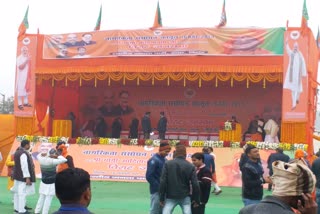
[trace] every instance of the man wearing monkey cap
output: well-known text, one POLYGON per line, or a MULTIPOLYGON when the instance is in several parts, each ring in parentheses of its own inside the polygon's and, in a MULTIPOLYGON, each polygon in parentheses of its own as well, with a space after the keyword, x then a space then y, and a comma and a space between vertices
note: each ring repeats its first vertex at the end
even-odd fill
POLYGON ((307 165, 304 160, 300 159, 296 159, 288 163, 281 161, 276 161, 272 163, 273 173, 272 179, 274 188, 272 196, 267 196, 259 203, 254 205, 250 205, 245 207, 240 210, 239 214, 249 214, 253 213, 266 214, 291 214, 295 213, 292 208, 296 209, 302 214, 317 214, 317 206, 316 202, 312 198, 311 193, 314 191, 316 180, 314 175, 307 165))

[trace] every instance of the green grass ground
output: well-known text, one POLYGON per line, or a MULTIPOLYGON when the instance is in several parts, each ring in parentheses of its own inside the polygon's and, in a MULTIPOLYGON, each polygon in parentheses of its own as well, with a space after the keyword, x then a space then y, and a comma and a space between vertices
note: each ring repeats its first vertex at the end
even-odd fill
MULTIPOLYGON (((133 183, 111 182, 94 182, 92 184, 92 200, 89 209, 92 213, 99 214, 147 214, 149 207, 149 192, 147 183, 133 183)), ((212 193, 206 208, 206 213, 229 214, 237 214, 239 210, 243 205, 241 199, 241 188, 222 187, 223 192, 218 197, 212 193)), ((7 177, 0 177, 0 214, 6 214, 13 213, 12 195, 7 189, 7 177)), ((38 193, 27 198, 27 204, 34 209, 36 205, 38 197, 38 193)), ((60 205, 58 200, 54 198, 51 205, 50 213, 57 210, 60 205)), ((176 207, 174 214, 181 213, 180 208, 176 207)), ((36 192, 38 191, 39 181, 38 179, 36 187, 36 192)))

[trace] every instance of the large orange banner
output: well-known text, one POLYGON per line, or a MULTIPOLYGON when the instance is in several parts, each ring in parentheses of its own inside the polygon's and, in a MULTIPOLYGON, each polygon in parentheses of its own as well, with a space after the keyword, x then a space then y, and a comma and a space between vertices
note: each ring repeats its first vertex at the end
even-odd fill
POLYGON ((308 84, 307 77, 308 73, 307 68, 307 50, 308 44, 306 39, 300 35, 300 32, 295 30, 296 31, 286 31, 285 35, 284 48, 285 46, 284 63, 283 89, 282 108, 282 117, 283 121, 307 121, 308 97, 308 84))
POLYGON ((196 55, 283 55, 283 40, 284 28, 278 28, 262 29, 258 28, 246 29, 239 28, 229 29, 199 28, 188 28, 186 29, 128 30, 115 30, 81 33, 73 33, 57 35, 45 35, 43 46, 43 59, 70 59, 123 56, 173 56, 196 55))
POLYGON ((16 70, 15 98, 14 107, 14 116, 33 116, 34 112, 35 90, 35 72, 36 54, 37 40, 36 36, 27 36, 22 41, 18 41, 17 47, 16 70))
MULTIPOLYGON (((69 146, 68 153, 73 157, 75 165, 88 171, 93 180, 119 181, 134 182, 145 182, 145 176, 148 159, 153 155, 158 152, 158 147, 126 146, 128 145, 79 145, 71 144, 69 146)), ((239 168, 239 161, 243 150, 239 148, 215 148, 214 152, 216 156, 216 168, 218 183, 222 186, 241 186, 241 174, 239 168)), ((37 142, 33 147, 32 151, 32 156, 34 160, 37 178, 41 177, 40 167, 36 157, 42 146, 48 147, 48 143, 43 143, 37 142)), ((267 159, 271 152, 270 150, 260 150, 260 155, 266 176, 268 174, 267 163, 266 165, 267 159)), ((202 148, 195 148, 187 147, 187 160, 191 162, 191 155, 196 152, 201 152, 202 148)), ((16 140, 11 150, 13 153, 20 144, 17 140, 16 140)), ((6 176, 7 170, 5 166, 2 172, 2 176, 6 176)), ((174 147, 167 158, 171 160, 174 147)), ((53 148, 56 144, 52 144, 53 148)))

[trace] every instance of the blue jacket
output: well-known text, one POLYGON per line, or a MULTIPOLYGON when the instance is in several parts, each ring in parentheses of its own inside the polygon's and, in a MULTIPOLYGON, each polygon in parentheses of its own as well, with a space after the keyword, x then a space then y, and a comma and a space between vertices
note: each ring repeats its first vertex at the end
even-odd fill
POLYGON ((204 154, 204 163, 208 169, 209 169, 212 174, 215 173, 215 164, 213 156, 209 154, 205 153, 204 154))
POLYGON ((146 180, 149 182, 150 186, 150 193, 153 194, 159 191, 160 181, 162 170, 166 160, 165 157, 160 156, 158 153, 156 153, 149 159, 147 163, 146 180))

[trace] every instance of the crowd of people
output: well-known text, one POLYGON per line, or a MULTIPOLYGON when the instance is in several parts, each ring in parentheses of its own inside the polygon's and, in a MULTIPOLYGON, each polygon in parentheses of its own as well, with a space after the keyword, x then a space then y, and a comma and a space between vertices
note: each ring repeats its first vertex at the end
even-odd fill
MULTIPOLYGON (((61 205, 60 209, 55 213, 59 214, 68 213, 90 213, 87 209, 91 199, 90 180, 90 175, 85 170, 74 167, 73 159, 68 153, 65 142, 58 142, 56 148, 51 148, 44 145, 40 149, 36 158, 40 164, 41 174, 41 179, 39 187, 39 197, 33 214, 48 214, 50 209, 52 199, 56 195, 60 201, 61 205)), ((32 209, 26 205, 27 196, 35 194, 35 185, 36 179, 34 162, 31 153, 32 148, 29 140, 22 140, 19 146, 13 154, 9 155, 6 161, 6 165, 8 166, 8 188, 13 194, 13 207, 14 213, 25 214, 30 214, 32 209)))
MULTIPOLYGON (((242 199, 244 206, 238 213, 243 214, 248 214, 252 213, 267 214, 275 213, 280 214, 298 213, 303 214, 316 214, 320 205, 320 152, 316 153, 317 158, 310 162, 307 159, 307 153, 300 149, 296 150, 293 159, 285 154, 281 148, 277 148, 275 152, 270 154, 267 161, 269 172, 268 176, 262 166, 259 149, 249 143, 243 147, 244 152, 241 156, 239 163, 242 179, 242 199), (268 190, 273 193, 264 197, 264 184, 268 184, 268 190)), ((181 144, 176 144, 170 161, 166 159, 173 148, 167 141, 161 141, 158 152, 151 156, 147 163, 146 178, 149 184, 150 196, 150 214, 171 214, 178 204, 184 214, 204 214, 211 193, 218 195, 223 192, 217 183, 215 156, 211 147, 203 147, 202 150, 191 155, 191 163, 187 159, 187 148, 181 144)), ((85 170, 75 167, 72 156, 68 155, 67 146, 64 142, 58 142, 55 149, 42 144, 36 158, 40 164, 41 174, 41 179, 39 187, 39 198, 34 211, 35 214, 49 214, 52 199, 56 195, 62 205, 54 214, 75 213, 91 213, 88 209, 91 198, 90 175, 85 170)), ((8 188, 13 194, 13 208, 15 213, 31 214, 31 208, 27 206, 27 196, 35 193, 35 186, 36 178, 30 142, 23 139, 14 153, 8 156, 6 163, 8 167, 8 188)))

